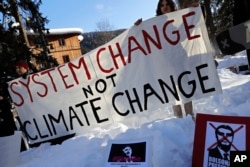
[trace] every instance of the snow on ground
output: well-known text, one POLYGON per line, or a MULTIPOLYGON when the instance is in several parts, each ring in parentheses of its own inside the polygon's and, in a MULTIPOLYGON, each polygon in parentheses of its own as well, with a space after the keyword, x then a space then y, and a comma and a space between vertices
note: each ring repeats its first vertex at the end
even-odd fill
MULTIPOLYGON (((173 118, 171 107, 166 107, 165 111, 169 113, 165 119, 155 121, 136 128, 130 128, 120 123, 115 123, 105 127, 97 128, 92 131, 65 141, 60 145, 54 145, 52 146, 48 143, 43 144, 36 148, 33 148, 21 153, 21 160, 18 167, 66 167, 70 166, 75 167, 102 167, 104 163, 107 146, 108 141, 112 139, 119 140, 133 140, 137 138, 143 138, 152 137, 152 162, 154 167, 191 167, 193 143, 195 128, 195 124, 190 116, 182 119, 173 118)), ((247 63, 246 52, 241 52, 234 56, 227 56, 222 59, 218 59, 219 64, 218 68, 218 72, 223 90, 222 94, 193 101, 194 111, 196 113, 201 113, 221 115, 244 116, 250 116, 249 108, 250 104, 250 75, 236 74, 225 68, 232 66, 242 65, 247 63)))

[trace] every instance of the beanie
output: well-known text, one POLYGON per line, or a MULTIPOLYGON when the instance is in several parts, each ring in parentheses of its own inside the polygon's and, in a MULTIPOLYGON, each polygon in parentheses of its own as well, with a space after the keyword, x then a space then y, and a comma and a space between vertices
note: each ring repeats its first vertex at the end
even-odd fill
POLYGON ((15 66, 23 67, 24 68, 28 71, 29 69, 29 67, 27 63, 20 61, 16 63, 15 66))

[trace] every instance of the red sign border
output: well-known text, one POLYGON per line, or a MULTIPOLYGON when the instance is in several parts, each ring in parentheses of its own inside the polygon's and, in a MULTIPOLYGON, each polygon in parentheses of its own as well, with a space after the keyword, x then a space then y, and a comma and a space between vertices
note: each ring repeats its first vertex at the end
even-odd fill
MULTIPOLYGON (((225 123, 240 124, 245 124, 246 126, 246 141, 250 141, 250 117, 237 116, 233 116, 217 115, 205 114, 197 113, 196 117, 195 128, 194 142, 193 145, 192 167, 201 167, 203 166, 204 156, 205 147, 206 133, 206 129, 207 123, 208 121, 225 123)), ((246 142, 246 149, 249 150, 250 150, 250 142, 246 142)))

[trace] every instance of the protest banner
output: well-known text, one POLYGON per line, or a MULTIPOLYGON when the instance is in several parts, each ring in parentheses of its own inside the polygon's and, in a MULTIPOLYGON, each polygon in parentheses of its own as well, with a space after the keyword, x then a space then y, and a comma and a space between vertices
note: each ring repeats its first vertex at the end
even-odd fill
MULTIPOLYGON (((198 113, 196 117, 196 121, 193 153, 192 160, 192 167, 204 167, 217 166, 230 167, 234 163, 235 157, 231 157, 235 151, 237 153, 240 151, 244 151, 245 156, 250 149, 250 145, 248 141, 250 140, 249 127, 250 126, 249 117, 235 116, 209 115, 211 114, 200 114, 198 113)), ((235 166, 239 166, 239 164, 235 166)))
POLYGON ((54 68, 29 75, 27 79, 19 78, 9 82, 9 91, 13 100, 30 143, 34 143, 44 141, 69 134, 80 134, 90 128, 97 126, 102 126, 117 121, 121 121, 129 125, 133 117, 140 117, 142 122, 137 122, 139 125, 157 118, 164 118, 165 111, 161 109, 168 104, 174 104, 177 102, 186 102, 195 99, 221 93, 221 87, 213 59, 214 53, 209 41, 206 28, 200 8, 189 8, 153 18, 146 21, 142 22, 140 26, 134 26, 129 29, 111 41, 72 61, 54 68))
POLYGON ((147 167, 152 166, 152 139, 150 138, 144 138, 146 139, 126 140, 111 140, 108 142, 107 149, 105 167, 118 167, 123 166, 132 167, 130 166, 147 167))

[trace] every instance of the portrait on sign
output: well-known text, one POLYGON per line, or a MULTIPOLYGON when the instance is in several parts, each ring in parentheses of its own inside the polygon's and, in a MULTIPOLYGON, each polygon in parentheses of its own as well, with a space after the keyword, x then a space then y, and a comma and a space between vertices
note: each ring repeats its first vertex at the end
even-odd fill
POLYGON ((152 162, 151 159, 152 155, 151 144, 151 137, 147 139, 129 140, 123 141, 125 140, 113 140, 109 141, 107 148, 106 162, 105 167, 119 167, 124 166, 128 167, 132 166, 143 167, 147 167, 151 166, 152 162))
POLYGON ((222 166, 229 167, 230 165, 230 151, 234 151, 245 150, 246 148, 246 125, 242 124, 237 124, 218 122, 214 122, 208 121, 207 123, 206 130, 206 134, 204 156, 204 167, 217 166, 222 166))

